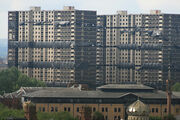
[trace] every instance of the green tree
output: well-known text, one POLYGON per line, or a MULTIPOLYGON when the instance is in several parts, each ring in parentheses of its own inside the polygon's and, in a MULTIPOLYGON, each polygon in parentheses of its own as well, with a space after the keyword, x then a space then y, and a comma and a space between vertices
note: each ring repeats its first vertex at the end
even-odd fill
POLYGON ((93 120, 104 120, 104 118, 103 114, 97 111, 95 112, 94 112, 93 116, 93 120))
POLYGON ((150 116, 149 120, 162 120, 162 118, 157 116, 150 116))
POLYGON ((164 115, 163 120, 176 120, 176 118, 171 114, 165 116, 164 115))
POLYGON ((13 67, 6 70, 2 70, 4 71, 0 72, 0 94, 3 94, 4 92, 9 93, 17 90, 21 87, 44 87, 45 85, 46 84, 41 81, 37 80, 33 78, 31 78, 23 74, 19 71, 18 70, 16 67, 13 67))
POLYGON ((0 105, 0 120, 5 120, 5 119, 10 117, 17 118, 24 118, 24 114, 23 110, 10 109, 7 107, 1 104, 0 105))
POLYGON ((91 120, 91 118, 92 108, 88 106, 84 106, 83 110, 84 108, 84 114, 85 120, 91 120))
POLYGON ((178 82, 176 83, 172 86, 172 91, 180 91, 180 83, 178 82))

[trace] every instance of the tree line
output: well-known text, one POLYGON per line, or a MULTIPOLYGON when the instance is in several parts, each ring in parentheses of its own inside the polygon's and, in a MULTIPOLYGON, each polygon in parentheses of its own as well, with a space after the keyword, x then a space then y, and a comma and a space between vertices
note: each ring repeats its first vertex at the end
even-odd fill
POLYGON ((36 78, 31 78, 26 75, 22 73, 15 67, 11 67, 11 68, 4 70, 0 72, 0 94, 2 95, 4 93, 10 93, 15 91, 21 88, 22 87, 42 87, 46 86, 45 83, 39 80, 34 79, 36 78))

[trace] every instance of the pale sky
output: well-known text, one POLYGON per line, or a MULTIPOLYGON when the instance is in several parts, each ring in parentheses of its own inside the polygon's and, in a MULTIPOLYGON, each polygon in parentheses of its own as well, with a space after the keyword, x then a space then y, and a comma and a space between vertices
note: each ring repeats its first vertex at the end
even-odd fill
MULTIPOLYGON (((62 9, 64 5, 65 6, 75 6, 76 9, 91 10, 97 10, 98 15, 99 14, 116 14, 117 9, 118 10, 127 10, 129 14, 130 13, 149 13, 150 10, 154 9, 158 9, 162 11, 164 13, 175 13, 180 14, 180 0, 0 0, 0 39, 3 38, 7 38, 8 26, 8 11, 15 10, 29 10, 30 5, 31 6, 41 6, 41 9, 46 10, 51 10, 62 9)), ((1 46, 2 40, 1 42, 0 44, 1 46)), ((7 42, 5 41, 3 41, 3 42, 7 42)))

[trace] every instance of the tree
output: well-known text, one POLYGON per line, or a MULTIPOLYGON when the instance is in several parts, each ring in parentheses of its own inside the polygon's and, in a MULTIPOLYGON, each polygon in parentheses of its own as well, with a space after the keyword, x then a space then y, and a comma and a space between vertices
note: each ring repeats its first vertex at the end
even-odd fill
POLYGON ((171 114, 165 116, 164 115, 163 120, 176 120, 176 118, 171 114))
POLYGON ((0 94, 3 94, 4 92, 9 93, 17 90, 21 88, 19 87, 44 87, 45 85, 46 84, 41 81, 37 80, 33 78, 28 77, 28 76, 23 74, 19 71, 18 70, 16 67, 13 67, 6 70, 2 70, 4 71, 0 72, 0 94))
POLYGON ((88 106, 85 106, 83 107, 84 111, 84 116, 85 120, 91 120, 91 118, 92 108, 88 106))
POLYGON ((162 118, 157 116, 150 116, 149 120, 162 120, 162 118))
POLYGON ((93 120, 104 120, 104 118, 103 114, 97 111, 95 112, 94 112, 93 116, 93 120))
POLYGON ((180 83, 178 82, 176 83, 172 86, 172 91, 180 91, 180 83))
POLYGON ((0 73, 0 84, 1 82, 0 87, 0 93, 1 91, 0 95, 1 94, 4 92, 11 92, 15 89, 13 88, 14 86, 13 85, 16 80, 17 80, 20 73, 14 66, 13 68, 5 70, 1 72, 0 73))
POLYGON ((10 109, 7 107, 1 104, 0 105, 0 120, 4 120, 10 117, 17 118, 24 118, 24 114, 23 110, 10 109))

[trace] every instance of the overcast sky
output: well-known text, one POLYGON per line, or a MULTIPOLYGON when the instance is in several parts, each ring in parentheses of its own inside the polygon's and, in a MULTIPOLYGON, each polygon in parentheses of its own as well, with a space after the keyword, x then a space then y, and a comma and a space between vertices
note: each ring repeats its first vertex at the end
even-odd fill
POLYGON ((40 6, 44 10, 49 10, 62 9, 64 5, 65 6, 75 6, 76 9, 96 10, 98 14, 115 14, 117 10, 127 10, 129 14, 130 13, 148 13, 152 9, 158 9, 162 10, 163 13, 179 13, 180 15, 180 0, 0 0, 0 39, 3 38, 7 38, 8 26, 8 18, 7 20, 8 15, 8 11, 13 10, 28 10, 30 6, 40 6))

